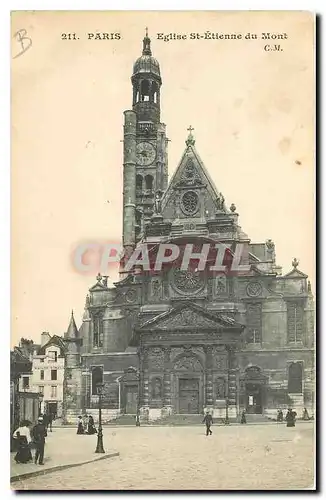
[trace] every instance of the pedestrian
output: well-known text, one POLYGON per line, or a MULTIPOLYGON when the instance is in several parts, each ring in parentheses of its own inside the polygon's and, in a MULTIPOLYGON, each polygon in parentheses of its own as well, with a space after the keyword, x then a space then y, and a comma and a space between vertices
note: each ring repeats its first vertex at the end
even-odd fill
POLYGON ((77 434, 84 434, 84 429, 82 416, 79 416, 78 419, 78 421, 77 434))
POLYGON ((242 424, 246 424, 246 414, 245 410, 243 410, 241 415, 241 419, 240 423, 242 424))
POLYGON ((52 427, 53 417, 52 413, 49 413, 48 417, 47 428, 48 430, 50 426, 50 432, 52 432, 52 427))
POLYGON ((307 408, 304 408, 303 415, 303 420, 310 420, 309 414, 308 413, 307 408))
POLYGON ((295 424, 296 412, 289 408, 285 419, 287 423, 286 426, 289 427, 295 427, 295 424))
POLYGON ((91 435, 97 433, 97 431, 94 424, 94 420, 92 416, 90 415, 89 414, 87 430, 87 434, 91 435))
POLYGON ((49 423, 48 417, 47 413, 44 413, 42 417, 43 424, 46 428, 47 429, 48 429, 49 423))
POLYGON ((209 411, 207 411, 202 423, 205 423, 206 425, 206 436, 211 435, 212 435, 211 426, 213 424, 213 420, 211 415, 210 415, 209 411))
POLYGON ((42 417, 38 417, 38 422, 34 427, 32 432, 34 441, 36 447, 36 451, 34 459, 36 465, 38 460, 39 461, 39 465, 44 465, 44 457, 45 439, 47 436, 47 429, 42 417))
POLYGON ((33 459, 30 448, 31 438, 30 431, 30 427, 31 423, 26 420, 21 422, 20 427, 14 432, 13 437, 16 441, 17 439, 18 450, 14 458, 16 463, 22 463, 26 464, 33 459))
POLYGON ((283 422, 284 419, 283 412, 280 408, 277 413, 277 422, 283 422))

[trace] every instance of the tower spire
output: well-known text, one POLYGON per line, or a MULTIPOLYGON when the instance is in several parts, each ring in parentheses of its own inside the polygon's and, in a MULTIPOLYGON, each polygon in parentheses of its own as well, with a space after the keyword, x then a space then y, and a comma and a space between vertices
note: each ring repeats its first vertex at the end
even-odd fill
POLYGON ((152 54, 150 46, 151 41, 149 37, 148 36, 148 29, 146 26, 145 31, 145 36, 143 40, 143 50, 142 54, 151 56, 152 54))

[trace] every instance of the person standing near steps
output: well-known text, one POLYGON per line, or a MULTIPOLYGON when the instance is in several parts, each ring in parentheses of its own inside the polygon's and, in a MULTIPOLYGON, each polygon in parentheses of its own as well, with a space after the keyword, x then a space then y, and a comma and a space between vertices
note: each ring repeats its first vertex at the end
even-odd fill
POLYGON ((212 435, 211 426, 213 422, 212 416, 211 416, 209 412, 207 411, 202 423, 205 423, 206 425, 206 436, 211 435, 212 435))
POLYGON ((32 432, 35 444, 36 446, 35 463, 36 465, 38 460, 39 461, 39 465, 44 465, 44 453, 45 441, 45 437, 47 437, 47 431, 46 427, 43 423, 43 418, 39 416, 38 421, 38 422, 34 427, 32 432))

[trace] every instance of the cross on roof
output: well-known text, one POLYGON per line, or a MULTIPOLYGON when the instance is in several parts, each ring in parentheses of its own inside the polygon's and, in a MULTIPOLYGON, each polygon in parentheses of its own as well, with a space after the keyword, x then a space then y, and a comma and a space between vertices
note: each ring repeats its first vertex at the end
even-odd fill
POLYGON ((191 125, 190 125, 188 129, 186 130, 189 131, 191 133, 194 129, 191 125))
POLYGON ((148 27, 146 27, 145 30, 145 36, 148 37, 148 27))

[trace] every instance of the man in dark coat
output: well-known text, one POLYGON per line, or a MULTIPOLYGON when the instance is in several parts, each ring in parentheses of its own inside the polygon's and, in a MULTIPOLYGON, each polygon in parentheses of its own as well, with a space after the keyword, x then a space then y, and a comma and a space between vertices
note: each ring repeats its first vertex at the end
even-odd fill
POLYGON ((296 412, 289 408, 286 417, 287 427, 295 427, 295 424, 296 412))
POLYGON ((44 465, 44 453, 45 441, 45 437, 47 437, 47 431, 46 427, 43 422, 43 418, 39 416, 38 421, 38 422, 34 427, 32 432, 34 441, 36 448, 35 460, 35 464, 37 464, 38 459, 39 461, 39 465, 44 465))
POLYGON ((211 435, 212 435, 211 426, 213 422, 212 416, 211 416, 209 412, 207 411, 202 423, 205 423, 206 425, 206 436, 211 435))

